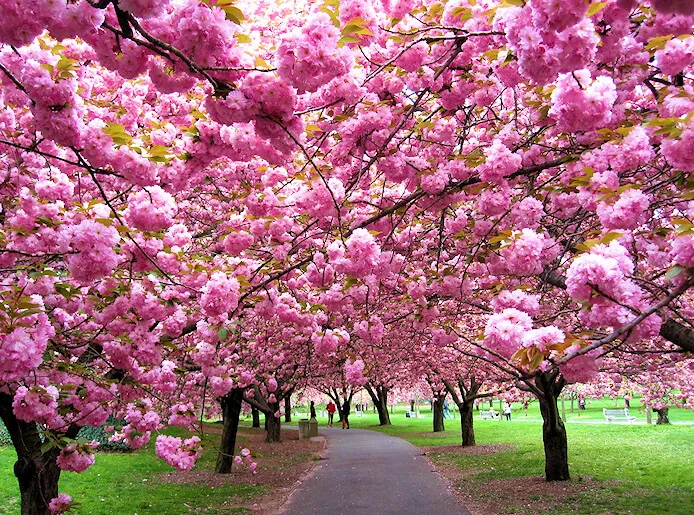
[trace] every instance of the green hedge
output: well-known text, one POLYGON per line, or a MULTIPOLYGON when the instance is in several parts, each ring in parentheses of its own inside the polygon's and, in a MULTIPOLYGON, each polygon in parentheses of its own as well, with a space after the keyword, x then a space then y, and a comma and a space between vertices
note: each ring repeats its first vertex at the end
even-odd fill
MULTIPOLYGON (((111 436, 104 431, 105 426, 114 426, 118 427, 125 424, 125 420, 110 417, 103 426, 95 427, 86 426, 81 428, 78 434, 77 438, 84 438, 90 441, 96 440, 100 445, 98 449, 102 451, 113 451, 128 452, 133 449, 127 444, 119 442, 111 442, 107 439, 111 436)), ((0 446, 7 446, 12 445, 10 436, 4 424, 0 420, 0 446)))
POLYGON ((126 424, 125 420, 119 419, 109 416, 106 422, 103 426, 94 427, 86 426, 81 428, 78 434, 77 438, 84 438, 90 441, 96 440, 100 444, 97 450, 106 451, 114 451, 127 452, 132 451, 132 447, 127 444, 120 442, 110 442, 108 438, 112 435, 106 433, 103 428, 106 426, 114 426, 118 428, 126 424))
POLYGON ((12 444, 11 439, 9 433, 1 420, 0 421, 0 446, 7 446, 12 444))

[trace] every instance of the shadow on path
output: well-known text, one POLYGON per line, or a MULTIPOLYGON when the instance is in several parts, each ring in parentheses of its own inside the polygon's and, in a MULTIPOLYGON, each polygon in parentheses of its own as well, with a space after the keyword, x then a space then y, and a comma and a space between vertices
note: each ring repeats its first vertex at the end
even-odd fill
POLYGON ((456 503, 455 497, 419 449, 402 439, 367 430, 350 429, 322 428, 320 434, 328 437, 328 447, 322 462, 318 465, 309 478, 296 488, 279 512, 283 515, 311 515, 315 514, 338 515, 379 515, 394 514, 469 515, 468 509, 456 503))

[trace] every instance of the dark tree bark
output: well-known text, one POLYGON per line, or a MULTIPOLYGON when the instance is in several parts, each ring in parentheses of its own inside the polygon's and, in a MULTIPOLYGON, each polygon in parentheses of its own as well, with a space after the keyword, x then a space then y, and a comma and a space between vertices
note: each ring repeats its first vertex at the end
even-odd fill
POLYGON ((252 420, 252 427, 255 428, 260 428, 260 412, 257 407, 253 407, 251 408, 252 420))
POLYGON ((433 403, 433 432, 440 432, 445 431, 443 413, 444 408, 443 405, 446 396, 435 396, 433 403))
POLYGON ((253 396, 244 395, 243 400, 263 413, 265 417, 266 442, 279 442, 280 438, 281 418, 274 416, 279 410, 283 397, 278 399, 274 402, 267 402, 259 391, 258 387, 254 387, 253 396))
POLYGON ((652 410, 658 414, 657 422, 656 420, 656 425, 670 424, 669 417, 669 408, 665 407, 667 408, 657 409, 653 408, 655 409, 652 410))
POLYGON ((474 401, 465 401, 458 405, 461 416, 461 429, 462 447, 470 447, 476 445, 474 428, 473 407, 474 401))
POLYGON ((570 479, 568 463, 568 445, 566 429, 559 413, 557 400, 565 384, 563 377, 557 372, 550 373, 546 372, 536 378, 535 385, 542 394, 538 396, 543 422, 543 439, 545 455, 545 476, 547 481, 565 481, 570 479))
POLYGON ((270 403, 271 408, 274 408, 272 412, 266 415, 267 431, 266 442, 271 443, 280 442, 281 424, 281 420, 279 417, 275 417, 274 414, 279 408, 279 403, 270 403))
POLYGON ((221 406, 223 417, 223 431, 215 468, 215 472, 223 474, 228 474, 232 472, 233 459, 241 410, 243 399, 243 389, 233 389, 219 400, 221 406))
MULTIPOLYGON (((14 473, 17 478, 19 485, 21 504, 21 515, 50 515, 49 504, 52 498, 58 497, 58 484, 61 472, 56 461, 60 449, 53 448, 42 454, 41 450, 42 442, 36 424, 32 422, 27 423, 16 418, 12 409, 12 397, 0 392, 0 417, 8 431, 17 454, 17 460, 14 466, 14 473)), ((74 437, 78 431, 74 430, 72 434, 67 436, 74 437)))
POLYGON ((291 392, 287 392, 286 396, 284 400, 285 408, 284 407, 285 413, 285 422, 287 423, 291 422, 291 392))
POLYGON ((386 425, 391 425, 390 417, 387 400, 388 396, 388 388, 385 386, 379 386, 373 387, 367 384, 365 387, 377 410, 379 418, 379 425, 383 426, 386 425))
POLYGON ((462 378, 458 378, 458 391, 450 381, 444 381, 447 391, 451 394, 452 398, 459 410, 461 417, 461 443, 462 447, 470 447, 476 445, 474 429, 474 423, 473 412, 476 399, 492 394, 478 394, 483 383, 477 383, 475 377, 471 377, 468 387, 462 378), (460 395, 458 394, 459 389, 460 395))

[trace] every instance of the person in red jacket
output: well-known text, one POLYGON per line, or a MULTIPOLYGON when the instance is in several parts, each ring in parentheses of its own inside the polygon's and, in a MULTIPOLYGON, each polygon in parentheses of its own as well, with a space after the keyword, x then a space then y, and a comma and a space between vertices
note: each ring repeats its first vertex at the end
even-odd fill
POLYGON ((326 408, 328 413, 328 426, 332 428, 333 422, 334 414, 336 410, 336 405, 331 401, 327 404, 326 408))

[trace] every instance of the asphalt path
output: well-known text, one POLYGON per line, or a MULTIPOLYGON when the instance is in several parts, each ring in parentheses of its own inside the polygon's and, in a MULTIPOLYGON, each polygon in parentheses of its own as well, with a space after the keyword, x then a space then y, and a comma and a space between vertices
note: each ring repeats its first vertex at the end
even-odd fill
POLYGON ((324 458, 308 477, 295 489, 279 512, 283 515, 311 515, 316 514, 343 515, 386 515, 390 514, 405 515, 413 514, 440 515, 469 515, 468 509, 457 503, 452 493, 421 451, 404 440, 373 431, 353 429, 321 428, 320 434, 327 437, 328 443, 324 458))

